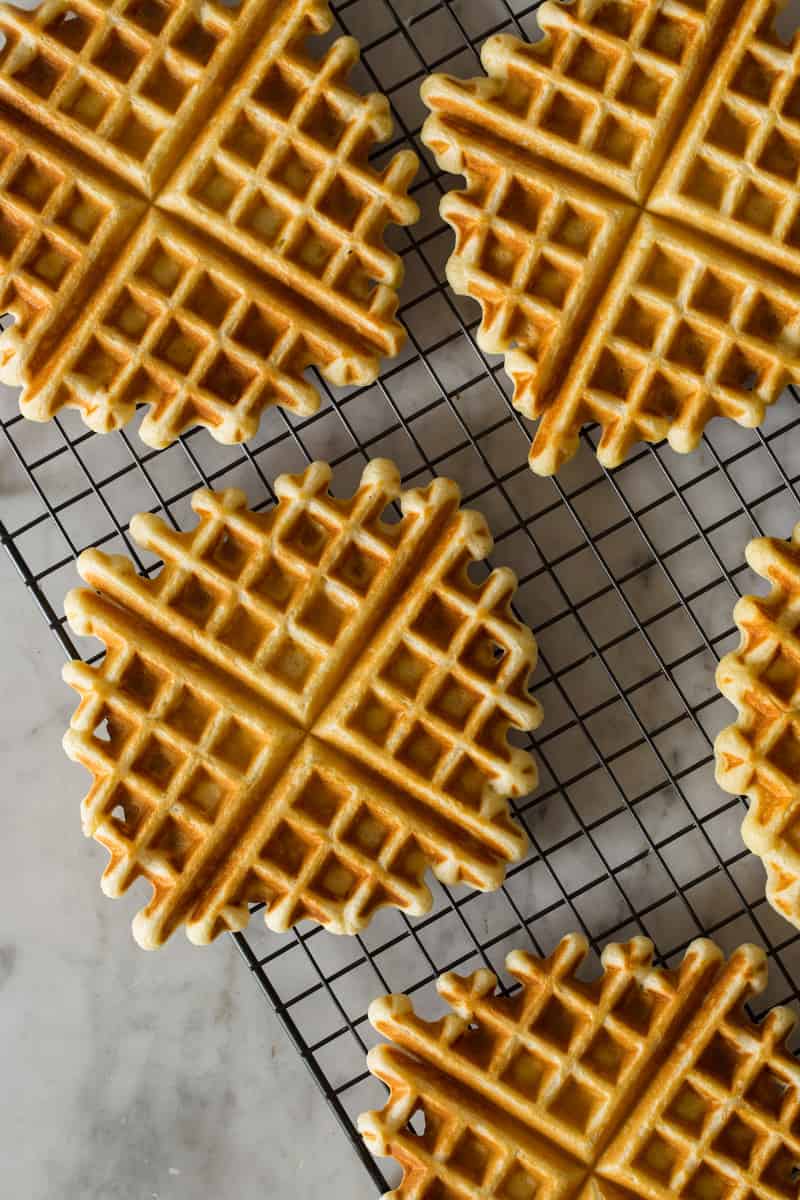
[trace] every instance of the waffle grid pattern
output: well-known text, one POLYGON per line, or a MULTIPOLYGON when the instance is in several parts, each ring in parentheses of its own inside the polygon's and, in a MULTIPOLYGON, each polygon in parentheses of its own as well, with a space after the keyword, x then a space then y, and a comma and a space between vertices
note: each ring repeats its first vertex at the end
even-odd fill
MULTIPOLYGON (((272 505, 274 476, 322 457, 333 463, 344 492, 356 487, 365 459, 386 453, 399 463, 405 486, 425 485, 436 473, 459 481, 466 504, 487 513, 496 542, 495 561, 512 565, 521 580, 514 604, 540 643, 535 692, 546 714, 534 740, 541 781, 533 797, 512 800, 510 807, 531 838, 531 850, 491 895, 433 881, 431 913, 409 921, 389 907, 379 911, 364 934, 340 939, 304 926, 279 936, 255 919, 236 939, 250 974, 304 1057, 365 1169, 365 1190, 386 1191, 393 1183, 389 1161, 372 1158, 354 1128, 357 1114, 381 1106, 383 1087, 365 1077, 364 1056, 373 1041, 366 1010, 375 995, 407 991, 423 1016, 433 1002, 434 980, 448 970, 492 969, 506 991, 515 983, 502 971, 506 951, 528 944, 544 957, 566 931, 582 928, 594 948, 643 932, 656 942, 660 961, 675 962, 693 938, 706 933, 729 951, 748 940, 767 947, 771 964, 770 991, 752 1004, 756 1016, 772 1003, 798 1004, 798 937, 766 902, 761 864, 741 843, 743 802, 720 792, 713 779, 713 738, 735 715, 713 686, 714 662, 739 642, 731 617, 735 596, 755 590, 741 555, 751 536, 788 536, 800 517, 799 411, 793 388, 781 394, 757 431, 723 421, 711 424, 696 454, 681 459, 651 447, 638 448, 612 476, 598 466, 594 451, 600 430, 583 428, 580 451, 554 480, 537 480, 528 469, 529 432, 508 402, 504 371, 476 347, 476 313, 459 305, 444 277, 453 234, 437 220, 438 201, 450 183, 427 159, 414 192, 424 217, 397 241, 406 268, 399 313, 410 333, 406 352, 372 386, 340 390, 318 380, 325 404, 311 416, 291 419, 279 408, 266 415, 257 438, 242 446, 220 447, 198 429, 167 450, 153 454, 126 430, 98 438, 67 410, 46 427, 34 427, 19 416, 16 394, 0 387, 5 490, 0 535, 59 650, 69 658, 92 655, 94 644, 71 638, 63 616, 63 594, 76 582, 73 560, 89 544, 134 558, 139 572, 153 573, 153 555, 139 550, 126 529, 132 511, 158 510, 173 529, 192 525, 188 497, 198 488, 242 487, 258 510, 272 505)), ((383 0, 344 0, 334 5, 338 31, 358 38, 369 86, 388 95, 401 133, 419 143, 419 85, 430 71, 477 76, 482 41, 498 31, 533 38, 537 5, 471 0, 459 6, 383 0)), ((74 767, 74 795, 81 794, 83 771, 74 767)))
POLYGON ((714 87, 704 111, 679 142, 652 199, 657 212, 689 215, 698 227, 748 250, 796 274, 800 271, 800 199, 796 189, 800 165, 800 42, 786 45, 769 32, 770 5, 763 1, 750 6, 747 20, 742 22, 723 64, 714 72, 714 87))
POLYGON ((800 1069, 783 1044, 795 1021, 788 1009, 775 1009, 761 1026, 752 1025, 743 1010, 743 1001, 766 986, 764 953, 752 946, 739 948, 725 965, 713 942, 694 941, 677 971, 652 970, 652 944, 641 938, 624 945, 612 944, 603 952, 604 976, 589 985, 573 975, 588 947, 583 937, 566 937, 548 961, 517 950, 509 955, 506 967, 522 988, 514 997, 495 996, 496 977, 484 969, 468 977, 446 974, 437 988, 454 1013, 435 1022, 418 1018, 406 996, 389 996, 370 1005, 370 1021, 388 1041, 369 1052, 369 1069, 390 1088, 386 1106, 359 1119, 360 1131, 375 1154, 394 1156, 405 1169, 404 1181, 390 1196, 413 1200, 430 1195, 531 1200, 535 1195, 672 1196, 695 1200, 711 1196, 767 1199, 792 1195, 800 1142, 795 1129, 800 1105, 800 1069))
POLYGON ((9 5, 2 9, 2 26, 9 43, 0 73, 0 94, 7 103, 40 121, 68 144, 74 139, 133 182, 152 192, 168 161, 163 146, 175 145, 197 92, 201 92, 205 67, 217 68, 237 23, 233 12, 215 4, 194 11, 158 0, 114 0, 110 3, 81 0, 72 8, 59 0, 47 0, 32 16, 9 5))
MULTIPOLYGON (((366 103, 342 83, 359 56, 355 41, 338 40, 317 67, 302 54, 303 31, 300 11, 267 54, 257 57, 242 82, 243 97, 212 127, 193 158, 187 160, 163 198, 164 205, 200 228, 205 227, 245 256, 267 263, 297 293, 308 296, 373 340, 387 357, 398 353, 398 331, 386 327, 394 312, 402 260, 382 244, 386 223, 408 224, 416 218, 417 207, 405 194, 418 165, 411 151, 396 153, 384 175, 366 166, 367 151, 375 141, 388 139, 392 126, 386 101, 375 95, 366 103)), ((334 383, 358 383, 368 366, 343 367, 334 383)))
POLYGON ((430 95, 451 99, 467 118, 477 116, 484 100, 501 110, 500 135, 511 144, 537 150, 546 160, 564 164, 636 201, 643 200, 656 169, 657 150, 663 142, 665 116, 673 116, 697 71, 700 51, 725 4, 714 0, 701 10, 675 0, 666 6, 580 3, 572 11, 549 4, 540 14, 540 25, 550 37, 545 49, 501 36, 489 42, 483 53, 484 66, 494 83, 484 87, 438 80, 427 88, 430 95))
POLYGON ((324 0, 246 0, 236 9, 184 0, 47 1, 32 13, 1 7, 0 93, 12 137, 46 158, 53 138, 60 148, 62 168, 72 183, 70 221, 85 220, 83 191, 104 193, 109 172, 123 192, 115 243, 101 259, 90 248, 54 245, 33 177, 23 191, 28 210, 21 216, 13 195, 0 190, 0 265, 7 279, 4 302, 17 321, 0 351, 22 392, 22 412, 44 422, 65 407, 77 407, 90 427, 102 433, 128 422, 139 402, 154 410, 139 432, 159 448, 198 422, 227 444, 253 436, 264 410, 278 402, 305 416, 319 404, 318 392, 302 375, 313 363, 336 384, 364 384, 375 378, 381 357, 398 354, 403 330, 394 319, 402 263, 384 243, 386 227, 415 220, 418 208, 406 193, 418 163, 411 150, 399 151, 380 172, 366 161, 375 142, 389 138, 392 124, 385 98, 357 95, 346 81, 359 53, 354 39, 339 39, 316 61, 308 55, 309 38, 325 33, 333 20, 324 0), (145 302, 127 313, 125 346, 98 345, 94 333, 121 295, 136 287, 141 258, 163 236, 191 261, 208 253, 215 261, 216 281, 200 287, 196 305, 208 328, 193 335, 181 326, 157 366, 139 344, 153 314, 145 302), (240 297, 252 292, 269 318, 249 325, 248 356, 227 346, 225 292, 240 297), (32 263, 51 288, 34 298, 17 246, 29 238, 50 247, 32 263), (37 303, 50 330, 47 340, 30 328, 29 308, 37 303), (67 288, 72 260, 82 265, 80 305, 67 288), (115 283, 105 280, 113 247, 115 283))
POLYGON ((134 931, 142 946, 157 947, 185 920, 190 939, 202 944, 248 923, 248 902, 265 902, 267 921, 280 932, 307 916, 348 934, 363 928, 379 904, 400 904, 420 916, 432 903, 422 876, 427 865, 450 883, 467 882, 482 889, 499 886, 507 864, 523 856, 527 841, 507 816, 507 795, 522 795, 536 784, 530 755, 506 746, 509 729, 527 730, 542 719, 526 692, 536 644, 508 609, 515 578, 498 571, 481 584, 471 583, 465 569, 491 546, 479 514, 458 512, 458 489, 446 480, 402 495, 392 464, 373 459, 351 501, 336 501, 328 493, 331 471, 322 464, 276 482, 280 505, 269 515, 247 513, 243 492, 198 492, 192 501, 201 521, 191 533, 173 533, 151 514, 135 518, 131 529, 140 545, 166 563, 154 582, 137 576, 129 560, 89 551, 79 560, 82 577, 98 592, 73 591, 65 607, 75 633, 100 637, 110 652, 99 668, 69 663, 65 678, 82 696, 64 746, 95 778, 83 811, 84 829, 112 852, 103 888, 119 896, 140 876, 152 884, 153 897, 135 919, 134 931), (348 679, 361 659, 401 685, 394 697, 355 692, 348 679), (397 590, 406 588, 427 657, 411 659, 413 634, 397 620, 397 590), (399 709, 395 728, 377 756, 368 749, 394 715, 386 699, 399 709), (398 499, 404 515, 398 524, 383 523, 381 513, 398 499), (402 644, 386 629, 398 624, 404 633, 402 644), (438 580, 458 569, 448 590, 438 580))
POLYGON ((528 43, 504 34, 488 39, 481 53, 486 77, 464 82, 439 73, 424 83, 423 98, 430 112, 422 137, 443 168, 466 176, 467 190, 444 199, 441 214, 457 233, 447 277, 458 294, 475 298, 484 310, 478 336, 482 350, 504 353, 517 407, 528 417, 544 417, 534 436, 530 463, 538 474, 556 473, 575 451, 581 426, 596 421, 604 429, 598 452, 603 466, 618 467, 636 442, 668 440, 681 453, 696 448, 709 421, 719 416, 754 425, 799 369, 796 312, 800 303, 800 259, 792 248, 800 223, 796 185, 800 160, 800 129, 792 124, 800 40, 787 47, 771 29, 776 7, 768 0, 700 5, 618 2, 578 2, 567 6, 547 2, 538 11, 544 39, 528 43), (701 353, 692 378, 672 384, 668 343, 652 346, 653 370, 644 371, 626 349, 622 367, 615 367, 618 307, 635 271, 638 248, 653 230, 654 213, 662 217, 659 235, 670 243, 671 272, 683 276, 690 257, 699 276, 727 257, 745 287, 783 290, 787 306, 771 309, 773 356, 768 384, 745 363, 749 350, 733 315, 718 308, 730 352, 726 363, 701 353), (527 190, 539 180, 568 204, 575 186, 564 169, 575 172, 606 219, 624 236, 626 199, 636 232, 627 240, 592 246, 585 279, 567 262, 549 263, 549 325, 519 319, 533 261, 540 260, 539 235, 497 242, 495 180, 528 175, 527 190), (491 288, 474 270, 494 263, 491 288), (773 264, 793 272, 795 279, 781 279, 773 264), (609 383, 594 386, 592 375, 613 376, 609 383), (702 132, 708 125, 713 143, 709 151, 702 132), (721 60, 708 80, 707 64, 721 60))
POLYGON ((800 331, 800 297, 763 272, 748 270, 731 255, 706 253, 701 242, 652 217, 643 217, 634 232, 623 266, 606 295, 606 321, 588 334, 585 357, 563 389, 557 406, 545 413, 531 461, 549 474, 557 469, 577 444, 581 425, 598 418, 604 430, 597 449, 601 459, 628 455, 637 442, 668 440, 673 449, 684 452, 696 449, 707 422, 718 415, 755 427, 784 388, 787 379, 800 380, 800 357, 785 352, 785 341, 793 342, 800 331))
POLYGON ((506 367, 515 383, 515 405, 529 417, 541 416, 540 401, 563 358, 565 345, 561 329, 584 316, 634 219, 634 211, 621 204, 615 212, 575 187, 566 201, 556 180, 540 169, 532 172, 480 155, 474 170, 468 153, 457 167, 477 182, 467 193, 449 193, 442 202, 441 214, 456 232, 456 247, 448 265, 448 279, 456 292, 479 300, 484 314, 477 335, 480 348, 487 353, 506 353, 506 367))
MULTIPOLYGON (((472 559, 485 556, 487 545, 484 523, 469 516, 462 521, 460 534, 421 577, 420 595, 393 612, 392 620, 372 642, 370 658, 329 707, 320 727, 341 749, 355 754, 399 787, 410 775, 422 790, 439 799, 444 814, 453 805, 461 827, 482 837, 485 818, 498 817, 495 833, 506 855, 517 857, 523 848, 517 831, 507 821, 497 794, 524 795, 535 787, 535 772, 529 756, 507 744, 509 727, 530 728, 541 720, 539 708, 528 699, 526 681, 535 652, 533 643, 517 625, 509 608, 516 582, 511 572, 497 569, 479 588, 468 578, 467 569, 472 559)), ((449 882, 464 869, 454 857, 449 882)), ((480 882, 484 872, 476 862, 474 882, 480 882)))
POLYGON ((6 383, 18 384, 23 364, 30 360, 32 372, 36 369, 37 351, 45 349, 68 305, 80 302, 90 285, 91 270, 118 249, 141 210, 139 203, 107 186, 75 185, 69 164, 57 153, 23 145, 13 125, 0 116, 0 192, 4 198, 0 212, 0 305, 16 314, 16 325, 5 333, 0 358, 0 370, 6 383))
POLYGON ((796 528, 792 543, 765 538, 750 543, 746 554, 753 570, 773 585, 768 597, 744 596, 737 604, 733 615, 742 637, 739 649, 726 655, 717 669, 717 682, 723 694, 736 705, 740 718, 720 734, 715 745, 718 781, 727 791, 746 794, 752 801, 741 831, 747 846, 762 858, 767 872, 767 889, 770 902, 794 925, 800 924, 800 859, 798 853, 798 806, 800 802, 800 599, 800 526, 796 528))

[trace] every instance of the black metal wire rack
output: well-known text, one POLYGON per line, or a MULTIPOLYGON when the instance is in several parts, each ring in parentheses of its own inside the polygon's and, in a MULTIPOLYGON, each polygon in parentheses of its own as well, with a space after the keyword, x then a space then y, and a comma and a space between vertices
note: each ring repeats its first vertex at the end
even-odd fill
MULTIPOLYGON (((533 742, 540 769, 539 789, 515 808, 532 841, 528 858, 510 870, 504 888, 490 896, 434 884, 435 905, 428 916, 413 923, 395 911, 381 911, 363 936, 341 939, 306 926, 282 937, 269 933, 257 918, 236 940, 251 973, 286 1028, 379 1189, 390 1182, 360 1143, 354 1116, 380 1101, 381 1088, 366 1074, 364 1054, 374 1039, 365 1012, 373 996, 399 990, 413 994, 418 1011, 439 1010, 433 982, 442 971, 488 965, 509 985, 502 963, 510 947, 531 944, 544 954, 567 929, 583 929, 596 952, 604 942, 642 931, 654 940, 661 961, 671 961, 701 932, 729 948, 747 939, 765 945, 772 961, 771 985, 760 1006, 787 1001, 800 1009, 800 936, 765 904, 763 870, 740 842, 743 803, 718 791, 713 778, 712 737, 733 715, 714 687, 714 661, 737 641, 731 615, 737 593, 761 587, 743 562, 746 542, 757 533, 786 537, 800 517, 800 402, 790 389, 757 432, 715 421, 698 452, 681 458, 665 447, 645 448, 612 474, 597 466, 588 429, 581 452, 555 480, 537 479, 527 469, 528 427, 510 404, 501 361, 481 354, 472 339, 478 308, 453 296, 443 280, 452 237, 438 216, 438 199, 448 184, 419 145, 423 165, 414 190, 424 215, 417 225, 393 238, 407 265, 401 313, 409 332, 408 346, 371 387, 340 392, 319 381, 325 402, 317 415, 301 421, 274 409, 249 445, 223 448, 198 429, 161 453, 146 450, 133 429, 97 438, 69 412, 44 427, 21 420, 12 389, 0 389, 0 413, 7 448, 0 454, 1 538, 45 621, 69 657, 80 655, 64 625, 63 596, 75 580, 74 559, 87 544, 127 552, 145 573, 155 567, 128 538, 128 520, 138 510, 162 511, 177 527, 190 521, 189 496, 198 485, 243 486, 256 507, 272 504, 274 476, 321 457, 335 465, 335 488, 354 485, 367 457, 394 457, 409 486, 443 474, 460 482, 466 502, 485 511, 496 538, 494 561, 513 566, 519 575, 518 612, 535 630, 541 652, 535 687, 546 717, 533 742)), ((537 4, 511 0, 343 0, 333 4, 339 31, 355 35, 362 44, 361 84, 390 96, 399 134, 380 156, 416 139, 423 116, 418 84, 430 70, 478 73, 477 49, 487 35, 504 29, 535 37, 537 4)))

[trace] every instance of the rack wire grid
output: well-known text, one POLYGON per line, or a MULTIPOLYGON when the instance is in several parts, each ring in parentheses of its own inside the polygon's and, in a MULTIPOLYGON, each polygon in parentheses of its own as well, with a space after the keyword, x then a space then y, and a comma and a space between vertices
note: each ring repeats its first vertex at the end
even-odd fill
POLYGON ((731 620, 737 594, 765 589, 744 564, 745 545, 756 533, 787 537, 800 515, 800 397, 789 388, 758 431, 713 421, 698 452, 680 457, 665 446, 646 447, 613 473, 599 467, 592 451, 596 430, 585 430, 580 454, 553 480, 536 478, 528 469, 529 426, 513 408, 501 360, 481 354, 474 341, 478 307, 451 294, 443 275, 453 236, 437 215, 440 195, 457 181, 442 176, 417 140, 424 113, 418 87, 428 72, 442 69, 463 76, 479 73, 478 48, 487 35, 504 30, 535 38, 537 5, 516 0, 340 0, 334 33, 355 34, 363 49, 357 84, 390 96, 398 134, 378 158, 411 141, 423 160, 414 190, 423 214, 417 226, 393 234, 407 267, 400 312, 410 335, 406 348, 371 387, 338 391, 317 378, 325 403, 307 420, 273 409, 250 444, 224 448, 198 428, 161 453, 147 450, 132 427, 104 438, 90 434, 71 411, 42 427, 21 419, 14 390, 0 389, 0 413, 7 448, 0 459, 1 537, 31 597, 68 657, 79 657, 63 617, 63 596, 77 580, 73 560, 88 545, 128 553, 145 574, 159 567, 128 538, 128 519, 139 510, 161 511, 177 528, 192 521, 188 498, 197 486, 243 486, 255 508, 272 505, 274 476, 321 457, 335 465, 334 490, 352 489, 368 457, 392 456, 410 487, 442 474, 460 482, 466 503, 484 511, 495 535, 494 561, 512 566, 518 575, 517 613, 534 628, 541 652, 534 685, 546 718, 531 740, 541 770, 538 789, 514 808, 532 843, 527 859, 509 870, 505 886, 491 896, 435 883, 431 914, 412 922, 395 910, 382 910, 361 937, 336 937, 307 924, 286 935, 271 934, 255 916, 247 933, 234 935, 249 970, 281 1020, 379 1189, 391 1181, 365 1150, 355 1128, 355 1115, 381 1102, 382 1088, 365 1071, 365 1052, 375 1039, 365 1014, 372 997, 391 991, 409 992, 423 1016, 441 1012, 433 982, 443 971, 488 965, 510 989, 503 957, 515 945, 547 953, 564 931, 583 929, 595 955, 604 942, 642 932, 654 940, 660 962, 672 962, 699 933, 712 936, 726 949, 749 939, 768 948, 772 982, 755 1015, 778 1001, 800 1008, 800 935, 765 902, 763 868, 740 842, 743 801, 724 795, 714 783, 712 740, 734 713, 714 688, 714 663, 739 640, 731 620))

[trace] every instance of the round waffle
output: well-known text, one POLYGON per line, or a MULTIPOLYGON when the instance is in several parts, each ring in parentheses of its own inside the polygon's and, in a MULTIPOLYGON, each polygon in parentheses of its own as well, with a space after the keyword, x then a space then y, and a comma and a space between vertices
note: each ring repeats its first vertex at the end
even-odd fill
POLYGON ((495 995, 496 976, 485 969, 465 978, 449 972, 438 981, 438 991, 453 1011, 436 1022, 421 1019, 405 995, 375 1000, 368 1015, 376 1030, 390 1041, 369 1051, 369 1070, 390 1088, 385 1108, 360 1117, 360 1130, 374 1154, 393 1156, 404 1170, 403 1181, 385 1200, 533 1200, 540 1197, 587 1200, 774 1200, 795 1195, 800 1148, 800 1066, 783 1043, 796 1020, 787 1008, 776 1008, 758 1025, 745 1012, 743 1003, 766 988, 766 955, 754 946, 740 946, 727 960, 710 940, 693 941, 679 967, 669 970, 652 967, 653 945, 643 937, 604 948, 602 976, 586 982, 574 973, 588 950, 584 937, 572 933, 547 960, 523 951, 512 951, 505 963, 518 989, 511 995, 495 995))
POLYGON ((477 299, 483 312, 476 340, 487 353, 504 353, 517 407, 528 417, 542 418, 531 449, 531 468, 550 475, 576 452, 582 426, 595 422, 601 427, 597 456, 606 467, 618 466, 637 442, 667 440, 680 453, 696 447, 708 422, 718 415, 754 427, 787 384, 800 376, 800 37, 787 46, 771 28, 776 7, 768 0, 708 0, 575 0, 565 5, 547 0, 536 12, 545 37, 531 45, 504 34, 488 39, 481 56, 488 77, 464 82, 441 75, 425 80, 422 95, 430 111, 422 136, 444 170, 465 175, 467 190, 444 196, 440 211, 457 236, 447 275, 454 291, 477 299))
POLYGON ((409 224, 419 211, 406 192, 418 164, 412 151, 400 151, 380 171, 367 162, 373 144, 390 136, 392 121, 384 96, 359 96, 346 81, 359 50, 353 38, 339 38, 319 60, 308 55, 308 39, 328 31, 333 19, 325 0, 244 0, 236 9, 207 0, 45 0, 33 13, 0 5, 0 227, 0 307, 15 319, 0 341, 2 379, 23 387, 22 413, 45 421, 65 407, 77 408, 90 428, 104 433, 129 421, 138 403, 149 406, 140 434, 149 445, 163 447, 192 425, 203 424, 222 443, 252 437, 265 408, 277 403, 303 415, 315 411, 320 398, 303 373, 313 364, 335 385, 364 384, 376 377, 381 358, 398 353, 404 333, 394 317, 403 264, 382 240, 388 223, 409 224))
POLYGON ((459 489, 446 479, 403 493, 393 464, 377 459, 365 468, 359 488, 348 500, 329 495, 330 467, 316 462, 301 475, 278 477, 278 505, 266 514, 249 512, 242 492, 200 490, 192 499, 200 522, 191 532, 177 532, 150 514, 132 520, 132 537, 165 564, 153 579, 139 577, 129 559, 86 550, 77 564, 90 588, 67 595, 66 614, 77 635, 98 637, 107 649, 102 664, 68 663, 63 677, 82 697, 63 743, 70 757, 88 767, 94 782, 82 805, 83 828, 111 853, 102 888, 117 897, 141 876, 152 885, 152 898, 134 920, 134 935, 145 948, 158 947, 181 924, 199 945, 248 923, 250 903, 263 904, 266 923, 279 932, 308 917, 337 933, 355 933, 384 905, 424 914, 433 900, 423 877, 429 866, 441 880, 488 890, 501 885, 507 864, 523 856, 528 839, 509 814, 508 797, 527 794, 537 783, 532 755, 507 743, 508 729, 529 730, 541 721, 540 708, 527 692, 537 653, 533 635, 509 611, 516 581, 512 571, 498 568, 477 584, 467 570, 492 549, 486 522, 477 512, 459 509, 459 489), (396 500, 402 519, 387 522, 383 511, 396 500))

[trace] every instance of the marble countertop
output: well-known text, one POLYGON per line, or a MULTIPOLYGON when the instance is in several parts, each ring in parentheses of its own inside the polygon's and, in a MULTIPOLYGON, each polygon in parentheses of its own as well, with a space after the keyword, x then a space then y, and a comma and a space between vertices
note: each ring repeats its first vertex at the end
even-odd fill
POLYGON ((86 774, 66 759, 59 743, 75 699, 59 678, 62 656, 5 555, 0 553, 0 660, 3 664, 1 733, 6 816, 0 853, 0 1031, 4 1085, 0 1091, 0 1195, 35 1200, 220 1200, 260 1200, 274 1196, 374 1198, 375 1190, 289 1040, 250 979, 229 938, 201 951, 178 936, 159 954, 139 951, 128 930, 138 897, 109 902, 98 888, 106 851, 80 834, 78 806, 86 774))

